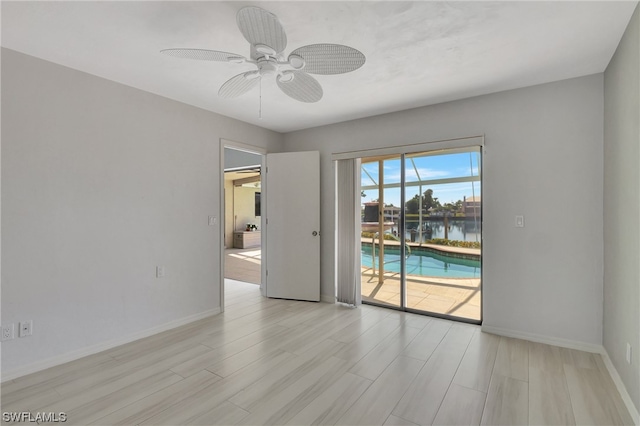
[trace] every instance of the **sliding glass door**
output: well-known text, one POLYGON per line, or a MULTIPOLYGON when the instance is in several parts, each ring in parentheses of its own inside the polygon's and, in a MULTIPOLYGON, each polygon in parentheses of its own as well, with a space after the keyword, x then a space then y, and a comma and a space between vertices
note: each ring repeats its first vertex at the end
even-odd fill
POLYGON ((481 187, 481 156, 479 147, 420 152, 393 156, 362 158, 362 226, 361 242, 362 302, 474 322, 481 322, 481 226, 482 220, 481 187))
POLYGON ((400 233, 400 222, 401 211, 398 200, 401 194, 401 174, 402 162, 400 156, 363 158, 362 166, 362 221, 361 225, 362 253, 362 271, 361 284, 363 292, 363 301, 366 293, 366 301, 373 300, 378 304, 396 307, 402 307, 401 298, 401 277, 400 244, 402 240, 400 233))

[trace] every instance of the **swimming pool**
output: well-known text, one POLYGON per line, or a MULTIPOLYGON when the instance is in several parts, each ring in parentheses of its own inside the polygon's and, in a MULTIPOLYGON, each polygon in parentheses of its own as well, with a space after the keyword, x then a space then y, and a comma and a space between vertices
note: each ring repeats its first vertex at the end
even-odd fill
MULTIPOLYGON (((406 271, 407 275, 413 275, 437 277, 452 278, 481 278, 481 262, 478 260, 456 258, 431 252, 421 251, 414 249, 409 257, 406 261, 406 271)), ((400 272, 400 254, 398 249, 390 248, 385 248, 385 271, 392 272, 400 272)), ((361 249, 362 267, 372 268, 371 246, 363 245, 361 249)), ((375 266, 377 270, 379 266, 379 259, 376 252, 375 266)))

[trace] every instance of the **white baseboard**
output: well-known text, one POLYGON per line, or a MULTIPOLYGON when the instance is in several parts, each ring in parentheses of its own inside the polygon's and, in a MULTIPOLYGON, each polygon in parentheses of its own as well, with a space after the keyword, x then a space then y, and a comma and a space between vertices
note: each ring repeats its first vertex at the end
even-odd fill
POLYGON ((106 342, 101 343, 43 360, 2 373, 1 382, 12 380, 33 373, 91 355, 137 340, 147 337, 208 317, 219 314, 220 307, 169 322, 152 328, 137 332, 106 342))
POLYGON ((635 425, 640 425, 640 414, 634 404, 618 372, 612 362, 609 356, 607 351, 603 348, 601 354, 605 365, 621 396, 630 414, 635 425))
POLYGON ((525 340, 540 343, 588 352, 601 354, 603 350, 602 345, 588 343, 553 337, 518 331, 483 325, 481 327, 482 331, 497 335, 525 340))
POLYGON ((618 390, 632 419, 636 425, 640 425, 640 415, 631 398, 626 388, 612 362, 607 352, 602 345, 593 344, 546 336, 500 328, 482 325, 482 331, 497 335, 525 340, 589 352, 600 354, 608 371, 618 390))
POLYGON ((334 304, 336 303, 336 299, 334 295, 325 295, 321 294, 320 296, 320 300, 321 302, 334 304))

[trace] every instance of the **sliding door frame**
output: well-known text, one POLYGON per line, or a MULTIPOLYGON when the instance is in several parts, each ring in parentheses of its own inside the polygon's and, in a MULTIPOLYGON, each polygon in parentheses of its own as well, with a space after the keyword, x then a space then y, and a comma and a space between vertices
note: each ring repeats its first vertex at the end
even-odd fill
MULTIPOLYGON (((483 163, 484 151, 484 135, 464 138, 429 142, 366 150, 352 151, 332 154, 332 160, 348 159, 398 155, 401 161, 400 192, 400 202, 401 206, 398 229, 398 235, 405 236, 406 220, 404 208, 406 201, 405 187, 406 181, 406 171, 405 165, 406 155, 421 152, 448 151, 455 152, 465 152, 470 148, 479 148, 480 159, 478 165, 481 185, 481 195, 484 191, 483 163)), ((443 314, 429 311, 423 311, 407 307, 406 286, 406 264, 405 260, 406 250, 405 244, 400 243, 400 250, 401 267, 400 272, 400 306, 388 305, 367 301, 363 303, 375 306, 451 320, 472 324, 482 324, 484 305, 484 269, 483 265, 484 255, 480 257, 481 272, 480 277, 481 301, 480 320, 443 314)), ((483 213, 484 203, 480 202, 480 222, 481 242, 484 238, 483 229, 483 213)), ((357 234, 353 237, 361 238, 357 234)), ((360 268, 360 264, 353 267, 360 268)), ((383 191, 384 187, 378 190, 383 191)))

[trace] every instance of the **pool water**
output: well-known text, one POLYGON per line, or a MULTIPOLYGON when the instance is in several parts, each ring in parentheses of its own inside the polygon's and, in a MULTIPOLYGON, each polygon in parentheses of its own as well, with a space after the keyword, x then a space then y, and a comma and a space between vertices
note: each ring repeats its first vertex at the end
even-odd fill
MULTIPOLYGON (((406 271, 407 275, 413 275, 437 277, 452 278, 481 278, 481 262, 477 260, 455 258, 449 256, 428 252, 413 250, 411 254, 406 261, 406 271)), ((385 271, 400 273, 400 250, 385 248, 385 271)), ((362 267, 372 268, 372 263, 371 246, 363 246, 361 250, 362 267)), ((379 260, 376 249, 375 266, 377 270, 379 266, 379 260)))

